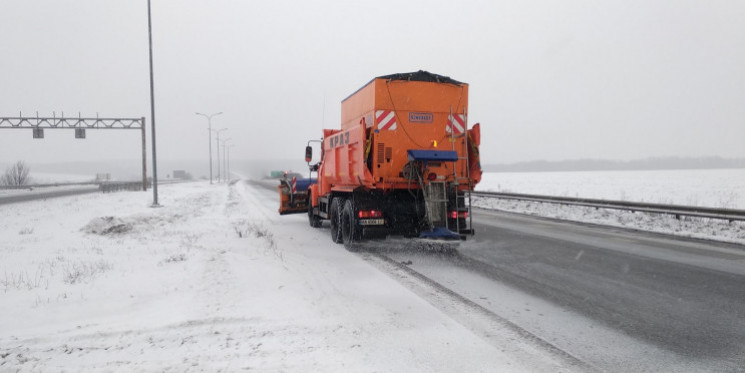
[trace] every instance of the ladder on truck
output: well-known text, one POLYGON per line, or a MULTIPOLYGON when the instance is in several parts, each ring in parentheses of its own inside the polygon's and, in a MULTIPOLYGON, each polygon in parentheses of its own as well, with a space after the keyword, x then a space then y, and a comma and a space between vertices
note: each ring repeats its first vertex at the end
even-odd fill
MULTIPOLYGON (((453 167, 453 173, 455 193, 455 224, 456 226, 454 230, 448 226, 447 228, 460 234, 461 233, 460 226, 460 199, 458 195, 459 187, 459 179, 461 180, 465 179, 468 186, 466 193, 468 198, 467 210, 468 214, 468 223, 467 227, 472 233, 472 216, 471 212, 472 200, 472 182, 470 176, 470 166, 468 156, 469 145, 467 113, 465 106, 463 112, 464 119, 463 132, 463 136, 465 136, 465 140, 463 143, 462 153, 464 156, 458 156, 458 161, 463 160, 465 161, 465 177, 459 178, 457 174, 457 162, 455 167, 453 167)), ((447 124, 451 126, 450 131, 450 139, 452 150, 457 152, 455 145, 455 132, 451 123, 447 124)), ((448 120, 449 122, 454 120, 452 107, 451 106, 448 120)), ((463 202, 465 205, 465 197, 463 202)))

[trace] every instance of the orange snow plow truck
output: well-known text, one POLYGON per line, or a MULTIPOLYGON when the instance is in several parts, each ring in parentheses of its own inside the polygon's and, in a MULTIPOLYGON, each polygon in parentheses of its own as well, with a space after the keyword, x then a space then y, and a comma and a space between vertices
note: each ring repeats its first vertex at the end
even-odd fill
POLYGON ((316 178, 283 180, 280 185, 280 214, 307 213, 311 227, 320 227, 324 220, 329 220, 332 240, 349 248, 355 243, 368 238, 380 238, 391 235, 452 240, 461 240, 472 234, 470 208, 470 193, 481 178, 479 155, 480 132, 479 123, 467 129, 468 84, 424 71, 377 77, 341 102, 341 129, 324 129, 319 163, 312 164, 313 147, 306 146, 306 161, 316 178))

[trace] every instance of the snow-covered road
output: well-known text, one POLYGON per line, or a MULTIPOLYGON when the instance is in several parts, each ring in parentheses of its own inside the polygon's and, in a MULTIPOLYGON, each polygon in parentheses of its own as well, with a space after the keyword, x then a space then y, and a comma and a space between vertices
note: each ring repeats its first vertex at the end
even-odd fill
POLYGON ((130 371, 231 371, 245 369, 264 371, 558 371, 574 369, 564 361, 526 341, 515 340, 503 342, 485 337, 447 315, 362 257, 330 243, 327 230, 310 229, 304 215, 279 217, 276 202, 267 192, 242 182, 229 186, 201 182, 161 187, 161 208, 150 208, 150 194, 139 192, 93 194, 0 206, 0 256, 0 371, 99 370, 130 371))

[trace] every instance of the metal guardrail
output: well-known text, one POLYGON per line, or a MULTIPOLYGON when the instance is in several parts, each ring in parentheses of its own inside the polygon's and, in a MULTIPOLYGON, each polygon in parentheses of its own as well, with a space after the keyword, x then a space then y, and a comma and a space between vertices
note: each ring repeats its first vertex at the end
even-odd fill
MULTIPOLYGON (((105 193, 124 190, 137 191, 142 191, 142 181, 90 181, 88 182, 64 182, 56 183, 34 184, 30 184, 19 186, 14 186, 0 185, 0 190, 33 190, 36 188, 44 188, 70 186, 77 186, 98 185, 100 191, 105 193)), ((195 181, 190 179, 167 179, 158 181, 158 185, 181 183, 195 181)), ((148 179, 147 184, 148 189, 152 187, 152 181, 148 179)))
POLYGON ((727 220, 731 222, 736 221, 745 221, 745 210, 702 207, 669 205, 621 201, 612 201, 596 199, 561 197, 511 193, 491 192, 473 192, 471 195, 483 197, 537 202, 580 206, 609 209, 624 210, 634 212, 638 211, 642 212, 672 215, 679 219, 683 216, 727 220))
MULTIPOLYGON (((114 192, 119 191, 127 190, 128 191, 143 191, 143 183, 140 181, 135 181, 133 182, 104 182, 99 184, 99 190, 104 193, 114 192)), ((152 182, 148 181, 147 185, 149 189, 152 182)))
MULTIPOLYGON (((31 191, 38 190, 42 188, 64 187, 75 186, 98 186, 98 190, 103 193, 107 193, 121 191, 142 191, 142 181, 105 181, 103 182, 95 181, 89 182, 69 182, 41 184, 32 184, 20 186, 0 186, 0 190, 26 190, 31 191)), ((80 190, 69 190, 62 192, 50 191, 40 194, 46 196, 59 196, 70 195, 80 193, 80 190)), ((166 184, 174 184, 194 181, 196 180, 176 179, 167 179, 169 180, 158 181, 159 185, 166 184)), ((14 194, 11 198, 20 201, 30 200, 34 198, 33 196, 29 197, 20 197, 14 194)), ((152 181, 148 180, 147 185, 148 189, 152 187, 152 181)))
MULTIPOLYGON (((104 193, 120 191, 124 190, 131 191, 143 191, 142 187, 143 185, 142 181, 113 181, 109 182, 101 182, 99 185, 99 190, 104 193)), ((164 180, 158 180, 158 185, 173 184, 189 182, 195 181, 190 179, 166 179, 164 180)), ((147 185, 148 189, 152 188, 152 180, 148 178, 147 185)))

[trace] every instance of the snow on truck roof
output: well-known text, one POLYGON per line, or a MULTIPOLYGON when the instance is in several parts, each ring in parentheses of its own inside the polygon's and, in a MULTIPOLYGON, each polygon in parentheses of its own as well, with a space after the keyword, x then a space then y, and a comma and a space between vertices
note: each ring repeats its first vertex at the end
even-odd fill
POLYGON ((376 77, 342 100, 342 102, 346 100, 364 88, 377 79, 412 81, 430 82, 460 85, 464 85, 466 83, 455 80, 449 77, 428 72, 429 71, 419 70, 420 71, 405 73, 398 73, 376 77))
POLYGON ((446 76, 431 73, 423 70, 420 70, 416 72, 404 73, 400 73, 382 76, 377 77, 376 79, 401 80, 414 81, 433 82, 440 83, 455 84, 459 85, 465 83, 457 81, 446 76))

